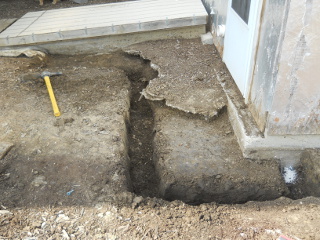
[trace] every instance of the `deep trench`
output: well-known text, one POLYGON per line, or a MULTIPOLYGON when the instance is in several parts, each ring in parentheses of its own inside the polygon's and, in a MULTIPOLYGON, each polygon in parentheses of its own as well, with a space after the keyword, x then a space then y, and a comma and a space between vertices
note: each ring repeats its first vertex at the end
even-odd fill
POLYGON ((126 57, 132 60, 139 61, 141 65, 141 68, 131 70, 127 75, 131 83, 130 116, 128 126, 128 153, 130 160, 130 175, 133 192, 144 197, 158 197, 158 191, 159 179, 156 173, 153 158, 153 141, 154 115, 151 106, 148 100, 141 95, 142 90, 148 85, 148 81, 158 76, 158 72, 150 67, 150 61, 143 59, 139 56, 126 55, 126 57))
MULTIPOLYGON (((129 121, 127 124, 128 153, 130 161, 129 162, 129 169, 132 191, 136 194, 145 197, 160 197, 158 189, 160 180, 155 168, 155 164, 153 159, 154 119, 154 114, 150 102, 141 95, 142 90, 147 87, 150 80, 156 78, 159 73, 150 66, 151 61, 144 59, 140 56, 127 54, 128 53, 121 52, 122 57, 120 59, 124 60, 121 65, 116 64, 118 68, 124 70, 131 84, 130 95, 130 100, 129 121)), ((289 184, 288 187, 290 193, 285 196, 295 199, 303 198, 311 194, 303 194, 301 189, 303 189, 304 184, 301 179, 296 185, 289 184)))

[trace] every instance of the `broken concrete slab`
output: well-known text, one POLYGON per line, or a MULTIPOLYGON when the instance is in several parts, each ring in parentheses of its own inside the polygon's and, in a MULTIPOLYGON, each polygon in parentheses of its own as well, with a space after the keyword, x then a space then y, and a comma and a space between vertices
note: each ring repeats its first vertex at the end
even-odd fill
POLYGON ((4 158, 9 151, 10 151, 13 146, 13 144, 4 142, 0 142, 0 160, 4 158))
POLYGON ((18 57, 23 55, 27 57, 33 57, 38 56, 41 58, 45 58, 46 54, 48 53, 45 49, 38 47, 20 47, 18 48, 6 48, 0 49, 0 57, 18 57))
POLYGON ((209 45, 203 46, 200 40, 183 40, 177 40, 157 41, 134 45, 127 48, 128 52, 137 51, 142 57, 151 61, 153 66, 159 73, 159 77, 150 81, 146 89, 141 93, 149 100, 164 100, 167 106, 178 109, 185 112, 202 115, 206 118, 211 118, 217 115, 227 104, 227 98, 219 82, 215 77, 214 68, 219 62, 213 59, 218 56, 214 47, 209 45), (161 57, 156 53, 161 50, 161 57), (190 68, 190 62, 192 63, 190 68))
POLYGON ((170 200, 178 199, 192 204, 215 201, 221 203, 240 203, 252 200, 266 200, 275 199, 288 192, 288 190, 282 178, 279 168, 278 162, 269 160, 265 161, 251 161, 242 157, 242 154, 232 130, 231 126, 228 122, 228 117, 226 113, 221 114, 217 119, 208 122, 202 119, 166 108, 159 108, 155 107, 155 128, 156 132, 154 142, 155 147, 154 151, 155 161, 157 172, 160 178, 160 195, 164 198, 170 200))
POLYGON ((205 34, 201 35, 201 40, 203 45, 213 45, 214 41, 213 43, 213 37, 211 33, 212 32, 208 32, 205 34))

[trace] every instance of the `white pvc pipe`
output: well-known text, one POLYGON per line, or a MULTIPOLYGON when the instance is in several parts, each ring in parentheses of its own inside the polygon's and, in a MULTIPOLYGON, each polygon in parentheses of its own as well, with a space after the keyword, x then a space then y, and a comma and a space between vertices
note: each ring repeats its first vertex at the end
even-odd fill
POLYGON ((220 37, 224 37, 225 35, 225 25, 218 25, 217 30, 217 36, 220 37))

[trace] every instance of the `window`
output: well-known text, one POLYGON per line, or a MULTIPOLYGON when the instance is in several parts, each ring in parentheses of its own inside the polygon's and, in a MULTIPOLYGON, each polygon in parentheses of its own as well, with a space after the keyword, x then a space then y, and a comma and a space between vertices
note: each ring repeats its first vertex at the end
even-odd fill
POLYGON ((246 24, 248 24, 249 16, 251 1, 252 0, 232 0, 232 7, 235 11, 243 20, 246 24))

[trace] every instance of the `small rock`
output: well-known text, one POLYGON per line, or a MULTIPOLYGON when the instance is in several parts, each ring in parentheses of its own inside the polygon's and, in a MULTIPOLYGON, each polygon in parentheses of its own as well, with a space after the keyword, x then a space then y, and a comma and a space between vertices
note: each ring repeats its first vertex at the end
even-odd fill
POLYGON ((29 232, 30 230, 30 226, 27 226, 23 228, 24 233, 25 232, 29 232))
POLYGON ((147 82, 148 80, 147 79, 143 77, 144 78, 140 78, 139 81, 143 82, 147 82))
POLYGON ((33 224, 31 226, 34 228, 40 228, 42 224, 42 222, 36 221, 31 223, 33 224))
MULTIPOLYGON (((38 240, 38 238, 36 237, 25 237, 27 238, 23 238, 23 240, 38 240)), ((28 235, 30 235, 29 232, 28 235)))
POLYGON ((69 219, 69 217, 64 214, 59 214, 56 219, 55 221, 58 223, 68 221, 69 219))
POLYGON ((10 173, 8 173, 0 175, 0 181, 3 181, 10 178, 10 173))
POLYGON ((120 137, 118 136, 112 136, 112 138, 113 142, 117 142, 120 141, 120 137))
POLYGON ((208 221, 206 222, 212 221, 211 215, 207 214, 202 214, 204 215, 200 215, 199 220, 202 221, 208 221))
POLYGON ((71 118, 66 118, 62 119, 62 118, 56 120, 53 124, 53 126, 57 127, 61 127, 67 125, 67 126, 71 126, 74 121, 74 118, 70 117, 71 118))
MULTIPOLYGON (((41 80, 41 75, 37 73, 29 73, 27 74, 21 75, 20 77, 20 81, 23 82, 28 82, 35 83, 37 81, 41 80)), ((21 137, 24 137, 26 134, 24 134, 24 136, 21 133, 21 137)))
POLYGON ((9 212, 11 211, 5 210, 0 210, 0 215, 11 215, 14 213, 9 212))
POLYGON ((205 205, 201 205, 200 209, 202 210, 200 211, 204 211, 208 210, 208 207, 205 205))
POLYGON ((139 197, 135 197, 133 200, 134 203, 141 203, 143 201, 143 197, 141 196, 137 196, 139 197))
POLYGON ((100 192, 102 189, 102 187, 97 185, 93 185, 91 188, 93 192, 100 192))
POLYGON ((66 118, 62 121, 64 121, 64 124, 72 124, 74 122, 74 118, 70 117, 71 118, 66 118))
POLYGON ((240 236, 243 238, 247 238, 247 235, 244 233, 240 233, 240 236))
POLYGON ((94 239, 105 239, 104 236, 104 234, 96 234, 94 237, 94 239))
POLYGON ((97 214, 97 216, 101 218, 104 217, 104 213, 101 213, 97 214))
POLYGON ((142 201, 143 201, 143 197, 139 196, 140 197, 135 197, 133 200, 132 204, 132 208, 137 208, 142 201))
POLYGON ((106 234, 106 239, 111 240, 116 240, 117 238, 117 237, 109 233, 106 234))
POLYGON ((41 225, 41 229, 45 228, 46 224, 46 222, 43 222, 41 225))
POLYGON ((62 238, 67 240, 71 239, 70 238, 68 234, 65 230, 62 230, 62 238))
POLYGON ((42 185, 46 185, 48 183, 45 181, 45 177, 40 175, 40 176, 35 177, 35 178, 31 183, 33 186, 38 187, 42 185))

